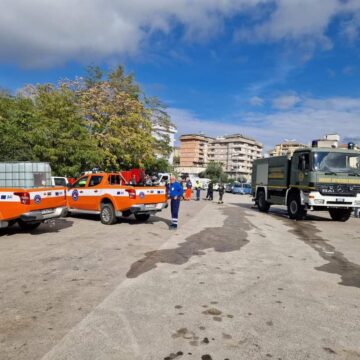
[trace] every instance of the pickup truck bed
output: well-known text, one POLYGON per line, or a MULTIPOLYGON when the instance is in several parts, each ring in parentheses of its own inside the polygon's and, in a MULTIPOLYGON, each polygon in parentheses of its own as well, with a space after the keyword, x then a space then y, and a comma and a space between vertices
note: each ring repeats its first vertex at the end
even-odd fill
POLYGON ((24 229, 33 229, 40 225, 43 221, 65 215, 67 207, 66 206, 66 192, 65 188, 59 187, 54 188, 34 188, 30 189, 14 188, 0 188, 0 228, 6 227, 16 222, 24 229))

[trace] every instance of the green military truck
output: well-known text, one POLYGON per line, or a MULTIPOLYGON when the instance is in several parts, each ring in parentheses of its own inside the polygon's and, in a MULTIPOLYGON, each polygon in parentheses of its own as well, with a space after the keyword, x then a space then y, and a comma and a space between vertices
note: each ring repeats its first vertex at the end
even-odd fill
POLYGON ((332 148, 319 148, 315 147, 296 150, 291 158, 284 156, 265 158, 253 161, 252 184, 253 199, 261 212, 268 212, 271 205, 286 205, 290 219, 303 219, 306 215, 308 210, 321 211, 328 211, 332 219, 336 221, 347 221, 355 208, 360 208, 360 152, 352 149, 351 144, 348 149, 332 148))

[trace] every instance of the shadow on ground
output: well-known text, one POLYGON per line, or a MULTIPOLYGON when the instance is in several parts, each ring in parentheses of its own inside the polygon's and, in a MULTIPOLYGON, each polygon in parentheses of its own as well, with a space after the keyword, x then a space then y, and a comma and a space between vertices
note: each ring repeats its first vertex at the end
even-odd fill
MULTIPOLYGON (((135 225, 144 223, 149 224, 154 224, 159 222, 163 222, 167 225, 171 225, 171 220, 167 219, 157 216, 151 216, 146 222, 135 219, 133 215, 129 216, 131 217, 120 217, 114 225, 125 223, 123 224, 135 225)), ((98 215, 86 214, 72 214, 68 216, 74 218, 87 220, 91 221, 95 221, 100 223, 100 216, 98 215)))
POLYGON ((127 278, 135 278, 146 272, 156 268, 158 263, 165 263, 177 265, 181 265, 189 261, 192 256, 200 256, 205 255, 204 250, 212 248, 218 252, 230 252, 239 250, 250 241, 247 240, 247 232, 251 227, 244 213, 235 207, 228 207, 223 209, 223 213, 226 217, 223 227, 207 228, 198 233, 187 238, 175 248, 169 249, 162 249, 149 252, 145 254, 145 257, 132 264, 130 269, 127 274, 127 278))
POLYGON ((10 227, 4 229, 0 229, 0 236, 9 236, 14 235, 20 233, 27 233, 34 236, 43 234, 48 233, 57 233, 63 230, 72 226, 74 222, 68 219, 59 218, 61 219, 55 219, 42 224, 36 229, 32 231, 28 231, 20 229, 20 227, 16 224, 10 227))

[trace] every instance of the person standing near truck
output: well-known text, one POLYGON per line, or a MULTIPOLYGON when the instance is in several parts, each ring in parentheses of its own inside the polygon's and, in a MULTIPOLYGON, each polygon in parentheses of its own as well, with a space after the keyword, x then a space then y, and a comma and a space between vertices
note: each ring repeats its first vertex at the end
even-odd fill
POLYGON ((201 189, 202 187, 200 182, 198 181, 200 180, 196 180, 195 184, 196 196, 196 201, 199 201, 200 199, 200 195, 201 189))
POLYGON ((186 182, 185 201, 186 200, 188 201, 191 200, 192 192, 192 184, 190 179, 188 178, 186 182))
POLYGON ((183 195, 184 191, 182 185, 178 182, 177 182, 175 177, 171 175, 170 180, 170 192, 171 210, 172 222, 170 226, 170 230, 176 230, 178 225, 178 217, 180 204, 180 200, 183 195))
POLYGON ((225 190, 224 184, 221 182, 219 185, 218 191, 219 193, 219 200, 218 204, 223 204, 223 197, 225 190))
POLYGON ((213 198, 213 183, 211 180, 210 183, 208 185, 206 200, 211 200, 212 202, 213 198))

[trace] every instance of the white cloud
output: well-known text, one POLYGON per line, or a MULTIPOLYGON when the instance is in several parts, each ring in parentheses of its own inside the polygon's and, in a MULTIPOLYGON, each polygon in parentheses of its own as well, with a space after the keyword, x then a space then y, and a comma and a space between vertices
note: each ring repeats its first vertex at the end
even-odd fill
POLYGON ((283 95, 278 97, 273 100, 272 105, 275 109, 283 110, 292 108, 293 107, 301 101, 301 99, 299 96, 295 95, 283 95))
MULTIPOLYGON (((129 55, 133 56, 143 49, 148 39, 156 32, 160 32, 166 35, 177 25, 182 25, 184 29, 182 36, 188 40, 197 40, 210 37, 221 30, 225 18, 241 10, 248 2, 244 0, 208 0, 204 1, 186 0, 109 0, 105 1, 99 0, 76 1, 70 0, 15 0, 2 0, 0 16, 0 61, 18 62, 24 66, 43 66, 60 64, 65 61, 73 59, 87 61, 107 57, 129 55)), ((252 0, 256 2, 261 0, 252 0)))
POLYGON ((264 99, 258 96, 254 96, 250 98, 249 103, 253 106, 262 106, 264 103, 264 99))
POLYGON ((343 22, 342 27, 342 34, 352 43, 356 42, 359 38, 360 26, 360 7, 356 10, 358 10, 350 19, 343 22))
POLYGON ((295 40, 304 48, 304 56, 310 56, 315 46, 320 45, 324 48, 331 48, 331 40, 326 37, 325 33, 332 19, 339 14, 347 14, 352 20, 344 24, 342 31, 355 40, 358 31, 357 22, 360 5, 358 0, 343 1, 339 0, 198 0, 89 0, 85 1, 59 0, 2 0, 0 16, 0 62, 9 62, 31 67, 51 66, 60 64, 70 60, 80 60, 88 63, 100 59, 124 56, 142 55, 147 52, 153 35, 160 33, 166 36, 170 34, 175 27, 182 30, 181 38, 187 41, 205 40, 222 32, 227 19, 241 14, 249 18, 248 25, 238 31, 237 38, 248 41, 272 41, 295 40))
POLYGON ((200 119, 190 112, 182 109, 171 109, 172 120, 178 125, 178 135, 185 133, 197 133, 202 132, 209 135, 214 136, 233 133, 241 133, 255 138, 264 144, 267 150, 287 138, 295 139, 304 143, 308 144, 314 139, 321 137, 327 133, 339 133, 344 140, 360 137, 360 98, 346 98, 337 97, 325 99, 304 98, 300 105, 294 109, 283 110, 272 113, 259 112, 246 114, 237 122, 229 122, 221 119, 217 121, 213 120, 200 119))

